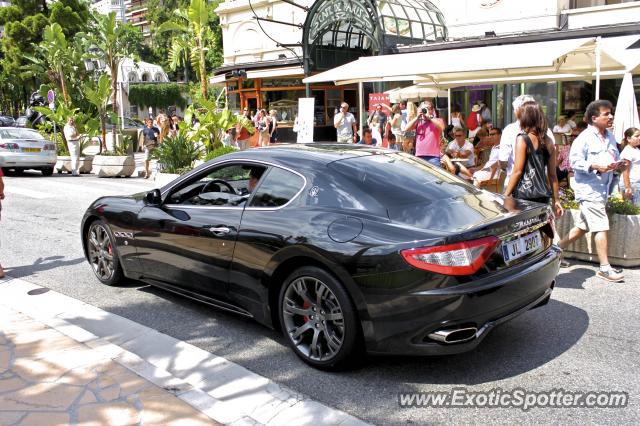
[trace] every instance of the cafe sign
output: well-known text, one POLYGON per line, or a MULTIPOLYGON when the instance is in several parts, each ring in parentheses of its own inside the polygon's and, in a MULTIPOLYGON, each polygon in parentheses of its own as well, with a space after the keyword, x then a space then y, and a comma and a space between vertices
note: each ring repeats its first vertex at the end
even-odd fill
POLYGON ((357 27, 367 34, 373 36, 375 32, 375 23, 377 19, 367 7, 368 3, 367 0, 326 0, 316 9, 309 26, 309 36, 308 41, 312 42, 322 35, 325 29, 339 22, 351 22, 354 27, 357 27))

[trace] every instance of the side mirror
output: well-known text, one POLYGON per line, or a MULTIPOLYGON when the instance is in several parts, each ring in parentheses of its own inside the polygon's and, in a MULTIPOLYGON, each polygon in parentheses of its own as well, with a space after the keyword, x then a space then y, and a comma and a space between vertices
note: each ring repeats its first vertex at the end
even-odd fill
POLYGON ((156 188, 146 194, 146 201, 151 205, 160 205, 162 201, 161 194, 160 190, 156 188))

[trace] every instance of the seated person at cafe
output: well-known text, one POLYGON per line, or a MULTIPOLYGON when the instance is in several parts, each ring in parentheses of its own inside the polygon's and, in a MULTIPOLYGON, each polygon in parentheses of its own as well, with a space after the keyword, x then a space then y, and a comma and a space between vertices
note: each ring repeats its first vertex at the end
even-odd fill
POLYGON ((566 145, 557 148, 557 162, 556 160, 557 167, 556 174, 559 182, 565 180, 568 176, 571 171, 570 160, 570 153, 571 145, 573 141, 581 132, 587 128, 587 124, 584 122, 580 122, 571 130, 571 134, 566 140, 566 145))
POLYGON ((488 121, 483 121, 480 128, 475 134, 472 141, 474 146, 478 145, 482 139, 488 136, 489 136, 490 131, 493 127, 493 126, 492 122, 488 121))
POLYGON ((362 133, 362 138, 356 143, 358 144, 371 145, 375 146, 378 143, 376 139, 373 138, 372 134, 372 130, 369 128, 364 128, 363 132, 362 133))
POLYGON ((499 155, 500 147, 498 143, 491 148, 490 156, 487 162, 479 169, 473 173, 473 184, 477 187, 481 187, 482 182, 490 180, 495 179, 499 176, 501 172, 499 162, 499 155))
POLYGON ((558 124, 556 124, 553 128, 553 133, 568 134, 572 133, 572 129, 571 125, 567 122, 567 120, 565 116, 560 116, 558 120, 558 124))
POLYGON ((472 175, 470 171, 463 164, 459 162, 455 162, 451 161, 451 159, 447 154, 442 155, 440 160, 441 162, 441 166, 450 173, 460 177, 468 180, 472 179, 472 175))
POLYGON ((474 146, 465 139, 465 133, 463 129, 459 127, 453 129, 454 140, 449 143, 445 152, 450 159, 466 159, 466 161, 461 161, 462 164, 467 167, 471 167, 475 164, 474 151, 474 146))

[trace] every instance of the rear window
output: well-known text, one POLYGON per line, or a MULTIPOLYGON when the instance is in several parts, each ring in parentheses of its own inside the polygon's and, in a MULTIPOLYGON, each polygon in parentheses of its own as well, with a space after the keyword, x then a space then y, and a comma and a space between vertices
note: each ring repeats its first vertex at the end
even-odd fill
POLYGON ((430 166, 425 162, 411 155, 402 153, 391 153, 357 157, 336 161, 329 164, 329 168, 339 173, 348 180, 356 184, 360 190, 370 195, 387 208, 429 202, 463 196, 477 193, 476 189, 443 170, 430 166))
MULTIPOLYGON (((348 186, 357 188, 363 199, 372 199, 384 209, 389 219, 400 222, 430 228, 437 223, 439 228, 444 223, 448 229, 457 229, 482 219, 481 209, 472 206, 468 201, 474 199, 480 202, 482 192, 441 169, 430 166, 422 160, 406 153, 392 153, 355 157, 330 163, 328 167, 346 180, 348 186)), ((490 210, 496 210, 493 205, 490 210)))
POLYGON ((0 139, 36 139, 40 140, 44 139, 39 133, 33 130, 24 129, 16 128, 4 128, 0 130, 0 139))

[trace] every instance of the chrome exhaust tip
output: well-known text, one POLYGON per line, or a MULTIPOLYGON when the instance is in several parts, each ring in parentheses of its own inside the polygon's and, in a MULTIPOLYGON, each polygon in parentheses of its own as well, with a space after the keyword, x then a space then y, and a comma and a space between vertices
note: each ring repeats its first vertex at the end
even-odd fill
POLYGON ((429 334, 428 337, 431 339, 439 342, 448 344, 465 342, 471 340, 475 338, 477 333, 477 327, 468 327, 466 328, 455 329, 447 330, 439 330, 429 334))

